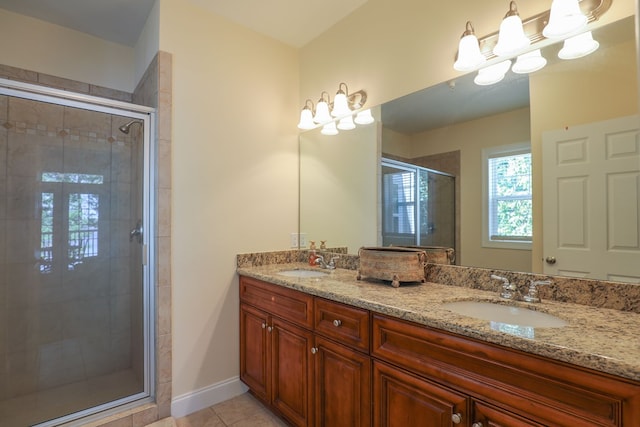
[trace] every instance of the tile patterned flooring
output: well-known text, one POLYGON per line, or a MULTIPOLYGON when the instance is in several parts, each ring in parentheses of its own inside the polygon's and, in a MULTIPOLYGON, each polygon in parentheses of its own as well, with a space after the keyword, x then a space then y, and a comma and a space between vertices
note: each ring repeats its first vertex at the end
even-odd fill
POLYGON ((176 427, 287 427, 286 423, 274 415, 259 402, 258 400, 248 393, 244 394, 181 418, 176 419, 176 427))

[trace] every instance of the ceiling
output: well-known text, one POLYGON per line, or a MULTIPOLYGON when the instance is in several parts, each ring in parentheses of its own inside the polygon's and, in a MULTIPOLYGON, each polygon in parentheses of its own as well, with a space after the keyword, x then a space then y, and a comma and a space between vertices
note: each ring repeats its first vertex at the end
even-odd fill
MULTIPOLYGON (((368 0, 333 0, 313 1, 287 0, 271 0, 267 2, 263 0, 180 0, 190 2, 248 28, 295 47, 302 47, 359 7, 368 0)), ((0 0, 0 8, 77 30, 113 42, 130 46, 134 46, 139 37, 148 16, 156 0, 0 0)))

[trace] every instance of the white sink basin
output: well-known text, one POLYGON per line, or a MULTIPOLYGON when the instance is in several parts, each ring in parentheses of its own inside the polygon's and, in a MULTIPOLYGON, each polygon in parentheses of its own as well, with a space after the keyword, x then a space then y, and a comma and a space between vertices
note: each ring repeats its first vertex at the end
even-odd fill
POLYGON ((443 307, 458 314, 479 319, 486 320, 496 323, 522 327, 541 328, 557 328, 566 326, 567 322, 555 316, 521 307, 512 306, 489 302, 467 301, 457 301, 443 304, 443 307))
POLYGON ((291 270, 286 270, 278 272, 279 275, 288 276, 288 277, 311 278, 324 277, 328 275, 328 273, 322 271, 316 270, 295 269, 291 270))

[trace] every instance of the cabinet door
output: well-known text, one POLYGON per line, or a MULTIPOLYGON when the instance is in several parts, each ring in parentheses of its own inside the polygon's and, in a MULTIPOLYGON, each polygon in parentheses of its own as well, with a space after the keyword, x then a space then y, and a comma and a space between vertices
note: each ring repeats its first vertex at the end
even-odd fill
POLYGON ((400 427, 412 426, 437 427, 450 427, 456 424, 463 426, 468 425, 468 397, 439 385, 414 376, 386 364, 374 361, 373 366, 373 384, 374 426, 379 427, 395 426, 400 427), (454 414, 457 418, 454 422, 454 414))
POLYGON ((268 315, 263 312, 245 304, 241 304, 240 309, 240 377, 243 382, 249 386, 256 396, 267 402, 270 394, 270 364, 268 338, 268 315))
POLYGON ((300 328, 274 317, 271 321, 272 325, 271 334, 271 359, 272 378, 271 385, 272 395, 271 399, 272 405, 296 426, 313 426, 312 406, 313 361, 311 352, 313 347, 313 334, 309 331, 300 328))
POLYGON ((333 342, 317 335, 315 341, 315 401, 316 427, 367 427, 371 425, 371 362, 370 358, 347 347, 333 342))
MULTIPOLYGON (((524 418, 514 414, 481 402, 473 401, 473 423, 480 423, 478 427, 544 427, 543 425, 524 418)), ((472 424, 475 426, 478 424, 472 424)))

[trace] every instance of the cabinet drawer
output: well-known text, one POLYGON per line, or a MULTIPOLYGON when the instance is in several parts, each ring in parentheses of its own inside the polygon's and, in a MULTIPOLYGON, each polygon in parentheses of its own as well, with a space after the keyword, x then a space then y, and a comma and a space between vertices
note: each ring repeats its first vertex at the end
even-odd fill
POLYGON ((349 306, 317 297, 315 297, 314 302, 315 322, 314 326, 316 332, 334 339, 343 344, 345 344, 367 352, 369 351, 369 311, 349 306))
POLYGON ((304 327, 312 328, 313 324, 313 297, 303 293, 276 285, 271 284, 252 278, 240 276, 240 300, 245 303, 262 309, 274 315, 304 327))

